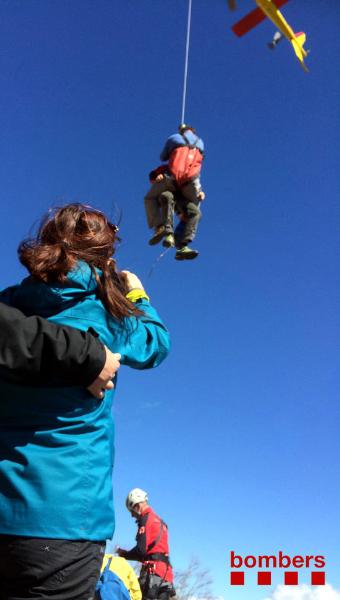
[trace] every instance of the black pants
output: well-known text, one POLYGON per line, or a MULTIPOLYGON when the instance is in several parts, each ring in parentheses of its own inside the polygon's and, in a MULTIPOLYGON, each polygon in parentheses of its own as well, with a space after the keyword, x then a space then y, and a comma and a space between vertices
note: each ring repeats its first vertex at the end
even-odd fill
POLYGON ((170 592, 166 590, 167 591, 164 591, 160 590, 155 598, 154 596, 151 597, 146 594, 146 596, 143 592, 142 599, 143 600, 169 600, 170 598, 170 592))
MULTIPOLYGON (((179 191, 178 187, 172 177, 166 176, 159 182, 154 182, 144 199, 148 225, 150 228, 159 226, 160 225, 165 225, 164 218, 164 212, 160 208, 160 196, 166 192, 169 192, 175 194, 179 191)), ((197 188, 194 182, 190 182, 181 188, 180 192, 188 202, 192 202, 196 203, 199 201, 198 196, 197 188)))
POLYGON ((164 225, 166 234, 173 234, 174 232, 173 224, 174 220, 175 197, 172 192, 163 192, 159 197, 159 202, 161 210, 162 224, 164 225))
POLYGON ((75 541, 38 538, 29 538, 0 535, 0 600, 21 600, 36 599, 43 600, 51 598, 55 600, 93 600, 96 583, 98 579, 103 558, 105 546, 105 542, 75 541))
POLYGON ((182 247, 193 241, 196 235, 199 222, 201 218, 200 204, 200 200, 190 201, 183 197, 180 196, 176 198, 176 207, 179 212, 183 214, 185 218, 185 222, 182 230, 181 227, 181 238, 176 240, 176 247, 182 247))
POLYGON ((180 194, 176 194, 176 196, 171 192, 163 192, 159 197, 159 201, 162 218, 162 224, 164 225, 166 234, 174 233, 173 223, 174 217, 175 201, 176 203, 176 210, 184 215, 185 220, 181 229, 180 237, 176 236, 176 246, 180 248, 193 241, 196 235, 199 222, 201 218, 200 204, 200 200, 190 201, 180 194))
POLYGON ((162 578, 157 575, 152 574, 148 573, 147 569, 142 567, 139 579, 139 581, 142 593, 142 600, 169 600, 171 596, 176 594, 171 592, 174 590, 173 586, 162 578))

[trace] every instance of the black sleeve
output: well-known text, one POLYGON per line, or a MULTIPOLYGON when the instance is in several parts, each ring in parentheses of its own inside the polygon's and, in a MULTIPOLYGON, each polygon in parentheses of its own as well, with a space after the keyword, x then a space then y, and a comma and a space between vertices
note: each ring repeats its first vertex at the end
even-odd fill
POLYGON ((136 537, 136 546, 130 550, 124 551, 124 555, 123 557, 129 560, 136 561, 145 561, 147 547, 146 542, 146 533, 147 515, 142 517, 139 521, 139 525, 138 530, 136 537))
POLYGON ((140 552, 137 546, 136 546, 130 550, 123 551, 125 552, 121 554, 122 557, 127 559, 127 560, 143 562, 145 559, 145 555, 140 552))
POLYGON ((168 165, 161 165, 156 168, 152 170, 149 174, 149 179, 152 184, 156 179, 156 177, 160 174, 169 174, 169 172, 167 166, 168 165))
POLYGON ((13 383, 56 387, 67 385, 81 385, 86 387, 94 381, 101 371, 105 363, 105 352, 104 347, 94 335, 66 326, 56 325, 38 316, 27 317, 16 309, 0 303, 0 375, 13 383))

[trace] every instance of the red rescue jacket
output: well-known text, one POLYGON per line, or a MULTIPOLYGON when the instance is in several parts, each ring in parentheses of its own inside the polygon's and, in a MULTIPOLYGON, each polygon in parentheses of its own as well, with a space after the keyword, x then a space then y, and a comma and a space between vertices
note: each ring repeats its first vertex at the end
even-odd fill
POLYGON ((138 529, 136 537, 136 546, 129 551, 124 552, 124 557, 130 560, 136 560, 145 564, 154 563, 154 573, 166 581, 172 583, 174 578, 169 556, 168 531, 167 525, 162 520, 152 509, 151 507, 147 507, 137 520, 138 525, 138 529))

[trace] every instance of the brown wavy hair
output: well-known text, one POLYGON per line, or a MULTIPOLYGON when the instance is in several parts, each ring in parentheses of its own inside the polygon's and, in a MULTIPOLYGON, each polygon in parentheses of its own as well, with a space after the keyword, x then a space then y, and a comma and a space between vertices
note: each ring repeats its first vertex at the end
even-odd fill
POLYGON ((18 251, 20 261, 37 280, 47 283, 66 283, 68 273, 75 268, 78 261, 85 261, 90 267, 98 285, 98 294, 108 312, 114 317, 120 320, 128 316, 143 314, 125 296, 127 289, 124 276, 117 271, 115 261, 111 258, 114 253, 118 228, 108 220, 106 216, 100 211, 83 204, 73 203, 62 207, 58 207, 48 213, 42 220, 36 237, 24 240, 19 246, 18 251), (96 268, 101 270, 101 275, 97 273, 96 268))

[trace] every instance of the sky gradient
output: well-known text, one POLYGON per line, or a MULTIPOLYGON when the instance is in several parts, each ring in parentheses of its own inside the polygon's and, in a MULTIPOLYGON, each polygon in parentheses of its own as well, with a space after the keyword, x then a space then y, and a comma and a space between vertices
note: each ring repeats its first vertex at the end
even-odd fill
MULTIPOLYGON (((279 570, 273 577, 272 589, 256 587, 254 573, 245 588, 229 588, 229 550, 242 554, 323 554, 327 560, 327 581, 340 589, 339 508, 339 234, 340 80, 337 63, 340 52, 340 8, 338 0, 292 0, 281 10, 296 31, 306 30, 309 73, 304 73, 285 39, 273 53, 266 46, 275 30, 268 21, 240 40, 231 33, 230 26, 255 5, 251 0, 240 0, 237 13, 228 12, 225 0, 193 0, 186 120, 195 126, 207 146, 201 181, 206 194, 199 233, 193 246, 201 252, 197 261, 177 263, 171 250, 156 264, 162 247, 149 247, 143 205, 150 170, 159 164, 159 154, 167 136, 174 133, 180 120, 187 11, 187 0, 0 0, 0 211, 1 287, 12 284, 26 275, 16 256, 17 245, 50 206, 78 200, 95 205, 119 222, 122 243, 116 255, 120 266, 137 272, 172 334, 172 354, 159 369, 143 373, 121 368, 115 406, 117 447, 114 480, 117 527, 114 543, 131 548, 136 529, 123 504, 127 491, 136 486, 148 490, 152 506, 169 523, 172 563, 181 570, 194 555, 212 572, 214 594, 234 600, 263 600, 283 578, 279 570)), ((301 573, 301 583, 309 583, 309 574, 301 573)))

